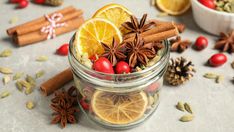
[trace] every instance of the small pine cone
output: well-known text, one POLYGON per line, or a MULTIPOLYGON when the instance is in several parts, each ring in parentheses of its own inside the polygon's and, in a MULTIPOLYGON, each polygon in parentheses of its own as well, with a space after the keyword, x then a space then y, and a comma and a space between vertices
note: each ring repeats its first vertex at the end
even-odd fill
POLYGON ((63 0, 46 0, 45 3, 52 6, 59 6, 63 4, 63 0))
POLYGON ((194 66, 191 61, 187 62, 187 60, 185 58, 181 57, 177 58, 175 60, 171 59, 170 63, 167 70, 165 77, 165 80, 170 84, 174 86, 182 84, 187 81, 192 77, 193 77, 193 74, 191 73, 195 72, 194 66))

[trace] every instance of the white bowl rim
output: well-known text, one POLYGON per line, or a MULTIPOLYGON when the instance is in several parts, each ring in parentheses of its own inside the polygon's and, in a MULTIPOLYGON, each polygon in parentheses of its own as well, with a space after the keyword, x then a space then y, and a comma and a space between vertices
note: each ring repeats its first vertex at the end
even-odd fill
POLYGON ((230 13, 224 12, 219 11, 208 8, 203 5, 197 0, 191 0, 196 4, 201 8, 202 8, 207 11, 213 13, 226 16, 234 16, 234 13, 230 13))

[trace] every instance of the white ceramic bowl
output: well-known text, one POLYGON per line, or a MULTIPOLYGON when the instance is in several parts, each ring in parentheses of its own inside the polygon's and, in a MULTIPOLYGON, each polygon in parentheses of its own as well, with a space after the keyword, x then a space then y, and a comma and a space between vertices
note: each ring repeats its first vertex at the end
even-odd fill
POLYGON ((210 9, 206 7, 196 0, 191 0, 192 5, 193 15, 195 20, 198 25, 199 26, 204 30, 210 33, 215 35, 219 35, 221 31, 222 32, 228 32, 233 29, 234 29, 234 13, 230 13, 222 12, 210 9))

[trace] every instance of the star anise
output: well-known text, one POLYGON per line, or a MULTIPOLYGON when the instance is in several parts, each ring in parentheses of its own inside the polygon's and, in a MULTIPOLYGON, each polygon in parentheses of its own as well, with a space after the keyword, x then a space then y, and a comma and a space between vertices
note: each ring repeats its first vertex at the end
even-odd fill
POLYGON ((234 30, 233 30, 227 34, 222 32, 220 33, 220 37, 218 41, 217 41, 215 45, 215 49, 219 49, 223 51, 224 52, 228 52, 233 53, 234 51, 234 30))
POLYGON ((191 41, 189 40, 181 40, 181 37, 177 36, 179 37, 176 37, 176 39, 172 39, 170 40, 171 46, 171 51, 183 52, 185 50, 191 45, 191 41))
POLYGON ((153 42, 153 47, 155 51, 156 52, 161 49, 164 48, 163 42, 153 42))
POLYGON ((51 101, 54 105, 55 104, 63 106, 66 106, 64 105, 68 102, 72 102, 72 104, 77 104, 77 92, 75 87, 73 86, 70 88, 69 88, 67 92, 63 89, 64 90, 58 91, 57 90, 54 94, 55 97, 51 99, 51 101))
POLYGON ((111 98, 111 100, 112 100, 114 105, 118 103, 120 103, 124 101, 131 101, 130 95, 126 94, 120 94, 112 93, 109 93, 105 94, 101 97, 105 98, 108 97, 106 98, 111 98))
POLYGON ((102 42, 101 43, 105 51, 102 55, 103 56, 109 59, 113 66, 116 65, 116 64, 118 60, 122 60, 126 58, 126 57, 123 52, 124 52, 124 44, 119 44, 113 37, 113 40, 111 46, 108 45, 102 42))
POLYGON ((53 104, 51 104, 51 108, 55 111, 53 114, 53 121, 52 119, 51 124, 55 124, 59 122, 60 122, 61 127, 63 128, 65 127, 67 123, 71 123, 72 124, 76 123, 76 119, 74 114, 79 111, 79 110, 72 105, 72 103, 68 103, 63 107, 59 105, 53 104))
POLYGON ((50 101, 52 102, 51 107, 55 112, 52 114, 54 118, 53 119, 51 122, 52 124, 56 124, 56 123, 60 122, 60 123, 63 128, 65 127, 67 123, 75 123, 76 121, 74 114, 75 113, 79 111, 77 108, 75 108, 77 104, 77 92, 75 87, 71 87, 67 92, 65 90, 57 91, 54 93, 55 97, 50 101))
POLYGON ((149 28, 153 25, 155 24, 152 22, 150 22, 146 24, 146 22, 147 14, 144 14, 141 19, 139 23, 137 19, 135 16, 132 15, 131 18, 130 16, 131 22, 126 22, 121 25, 126 29, 130 31, 126 34, 135 33, 141 33, 145 31, 149 30, 149 28))
POLYGON ((136 35, 133 41, 131 42, 126 42, 126 47, 128 55, 129 63, 130 67, 132 67, 132 68, 136 66, 136 65, 140 65, 141 64, 146 65, 147 61, 150 59, 154 58, 156 53, 154 49, 153 48, 153 43, 149 43, 145 44, 143 39, 138 35, 140 34, 136 34, 136 35))

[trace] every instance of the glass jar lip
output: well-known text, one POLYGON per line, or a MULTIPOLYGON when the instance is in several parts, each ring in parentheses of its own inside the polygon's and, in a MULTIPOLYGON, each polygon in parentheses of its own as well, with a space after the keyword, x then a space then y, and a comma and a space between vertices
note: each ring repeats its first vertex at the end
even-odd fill
POLYGON ((85 66, 81 64, 79 60, 78 60, 74 54, 72 49, 73 47, 74 42, 76 34, 76 32, 72 37, 70 41, 69 42, 69 54, 73 56, 72 57, 76 60, 75 61, 79 62, 77 64, 83 69, 89 72, 89 73, 96 74, 103 76, 118 77, 131 76, 135 76, 144 74, 154 69, 160 65, 164 60, 165 58, 166 60, 166 55, 169 51, 170 47, 169 45, 169 41, 167 40, 163 40, 163 41, 165 44, 165 49, 162 54, 162 55, 157 63, 152 66, 149 67, 141 71, 137 72, 135 72, 127 74, 113 74, 105 73, 97 71, 96 71, 85 66))

